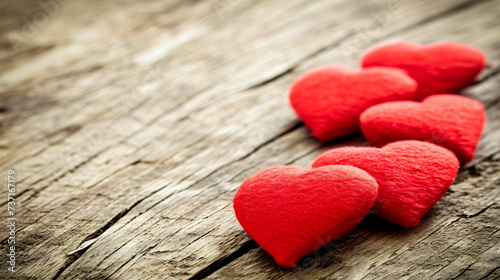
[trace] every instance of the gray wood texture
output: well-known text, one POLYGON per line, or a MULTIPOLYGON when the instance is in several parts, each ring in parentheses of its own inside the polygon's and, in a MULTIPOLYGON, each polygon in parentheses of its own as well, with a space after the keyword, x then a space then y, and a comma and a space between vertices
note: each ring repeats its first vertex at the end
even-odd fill
MULTIPOLYGON (((2 266, 1 279, 428 279, 500 279, 500 35, 500 1, 433 0, 315 1, 294 0, 132 1, 8 1, 0 2, 0 172, 15 168, 17 179, 16 214, 18 221, 16 240, 18 258, 15 275, 2 266), (463 168, 449 191, 426 216, 418 227, 403 230, 370 215, 348 236, 305 258, 297 269, 280 268, 241 228, 234 216, 231 200, 240 183, 247 177, 264 168, 288 164, 308 166, 318 154, 333 147, 349 145, 364 146, 369 144, 358 134, 321 146, 288 107, 287 92, 292 81, 306 71, 322 65, 342 63, 357 67, 359 55, 371 45, 391 39, 406 39, 421 42, 456 41, 470 44, 486 52, 489 63, 477 83, 462 93, 483 103, 487 110, 487 123, 474 161, 463 168)), ((0 188, 2 221, 7 219, 7 188, 0 188)), ((2 227, 1 252, 7 252, 7 231, 2 227)))

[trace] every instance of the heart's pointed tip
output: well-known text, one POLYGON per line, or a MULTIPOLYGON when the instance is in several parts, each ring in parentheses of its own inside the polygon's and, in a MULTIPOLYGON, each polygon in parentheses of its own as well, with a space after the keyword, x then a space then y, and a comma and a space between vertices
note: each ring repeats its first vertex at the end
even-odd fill
POLYGON ((419 219, 421 218, 416 218, 415 220, 404 223, 397 223, 397 224, 406 229, 415 227, 419 225, 421 220, 419 219))
POLYGON ((287 268, 293 268, 297 267, 297 260, 295 260, 291 257, 281 256, 275 256, 273 257, 276 263, 277 264, 282 267, 287 268))

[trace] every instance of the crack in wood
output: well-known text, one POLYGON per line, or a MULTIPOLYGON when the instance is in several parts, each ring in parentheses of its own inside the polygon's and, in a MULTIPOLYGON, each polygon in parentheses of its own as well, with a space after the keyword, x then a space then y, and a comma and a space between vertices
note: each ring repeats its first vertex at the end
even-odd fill
POLYGON ((496 204, 496 201, 492 203, 483 208, 479 211, 473 214, 468 215, 466 214, 462 214, 458 216, 461 218, 470 218, 475 217, 480 215, 486 211, 492 206, 496 204))
POLYGON ((254 148, 250 152, 236 160, 235 160, 231 162, 227 165, 237 162, 241 161, 249 157, 253 154, 260 150, 260 149, 292 132, 304 126, 305 125, 301 122, 297 121, 294 125, 278 134, 275 136, 265 141, 258 145, 254 148))
POLYGON ((205 278, 209 276, 223 267, 235 260, 252 250, 257 248, 260 246, 253 240, 249 240, 244 243, 240 248, 228 255, 224 257, 220 258, 196 273, 188 279, 191 280, 200 280, 205 278))
POLYGON ((480 79, 476 81, 475 82, 472 86, 472 87, 483 83, 488 81, 489 80, 490 80, 500 73, 500 67, 496 67, 489 73, 485 75, 480 79))
MULTIPOLYGON (((147 196, 137 201, 129 207, 116 215, 109 221, 103 226, 94 232, 83 239, 80 246, 86 242, 90 240, 97 240, 104 232, 110 228, 115 224, 123 217, 143 201, 149 196, 147 196)), ((55 280, 70 266, 90 248, 94 242, 87 245, 89 246, 84 247, 80 250, 72 253, 68 257, 64 264, 59 270, 56 275, 51 279, 55 280)))
POLYGON ((244 90, 250 90, 264 86, 273 82, 291 73, 301 65, 311 59, 323 53, 340 45, 343 41, 349 39, 357 33, 355 32, 350 32, 343 36, 334 42, 315 51, 307 55, 291 66, 277 74, 267 79, 249 87, 244 90))
POLYGON ((469 265, 455 277, 450 280, 454 280, 457 279, 461 276, 468 270, 469 270, 469 268, 476 262, 474 262, 469 265))
POLYGON ((480 280, 486 279, 488 277, 492 274, 499 269, 500 269, 500 266, 498 266, 496 267, 487 274, 479 279, 480 280))

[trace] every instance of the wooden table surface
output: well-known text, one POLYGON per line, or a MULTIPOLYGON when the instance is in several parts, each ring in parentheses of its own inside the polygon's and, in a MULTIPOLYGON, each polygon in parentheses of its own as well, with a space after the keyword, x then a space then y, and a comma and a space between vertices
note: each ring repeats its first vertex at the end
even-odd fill
MULTIPOLYGON (((7 270, 8 231, 2 226, 2 279, 388 279, 500 279, 500 1, 432 0, 315 1, 297 0, 129 1, 9 0, 0 2, 0 117, 1 121, 0 164, 6 185, 8 169, 16 171, 16 273, 7 270), (357 67, 359 56, 368 46, 391 39, 407 39, 426 44, 439 41, 456 41, 473 45, 486 53, 489 63, 477 83, 462 93, 483 103, 487 111, 487 123, 474 161, 463 168, 448 192, 415 228, 402 229, 369 215, 352 233, 309 256, 295 269, 282 269, 242 230, 233 213, 232 198, 242 181, 259 170, 273 166, 291 164, 307 167, 318 154, 332 147, 351 145, 369 145, 360 133, 322 146, 288 107, 287 92, 291 82, 304 72, 318 66, 341 63, 357 67)), ((2 204, 1 219, 7 224, 7 187, 1 187, 0 194, 2 204)))

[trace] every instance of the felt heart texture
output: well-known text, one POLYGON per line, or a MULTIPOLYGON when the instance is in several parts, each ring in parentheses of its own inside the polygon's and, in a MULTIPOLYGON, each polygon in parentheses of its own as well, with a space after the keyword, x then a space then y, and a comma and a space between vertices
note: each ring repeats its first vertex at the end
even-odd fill
POLYGON ((244 181, 233 199, 233 205, 237 219, 248 234, 266 251, 273 256, 277 264, 286 267, 295 267, 300 259, 323 245, 341 237, 353 229, 369 211, 373 204, 377 195, 377 182, 366 172, 351 166, 330 166, 311 170, 295 166, 281 166, 266 169, 250 177, 244 181))
POLYGON ((291 105, 297 114, 308 127, 312 130, 313 136, 324 142, 359 131, 359 115, 366 109, 373 105, 388 101, 403 100, 413 100, 417 85, 415 81, 406 75, 404 71, 388 68, 373 68, 357 71, 346 65, 333 65, 315 69, 302 75, 292 84, 289 96, 291 105))
POLYGON ((453 153, 446 149, 430 143, 418 141, 401 141, 386 145, 382 148, 366 147, 343 147, 330 150, 323 153, 316 158, 312 165, 313 168, 322 168, 329 165, 350 165, 366 171, 375 178, 379 186, 378 195, 373 207, 376 214, 385 219, 405 227, 410 227, 418 225, 421 219, 444 194, 452 183, 459 168, 458 160, 453 153))
POLYGON ((443 42, 427 45, 422 45, 415 42, 398 40, 375 46, 368 50, 362 55, 361 62, 362 67, 382 66, 399 68, 407 71, 410 76, 417 81, 418 85, 417 95, 415 100, 421 100, 433 94, 446 93, 457 93, 474 82, 476 77, 486 65, 486 59, 484 54, 479 50, 471 46, 464 44, 452 42, 443 42))
POLYGON ((380 147, 388 143, 400 140, 418 140, 431 142, 447 148, 455 153, 461 163, 464 164, 472 160, 485 123, 486 115, 483 105, 478 101, 462 96, 446 94, 440 94, 428 97, 422 102, 409 101, 397 102, 390 102, 374 106, 365 111, 360 117, 362 131, 369 142, 374 146, 380 147))

